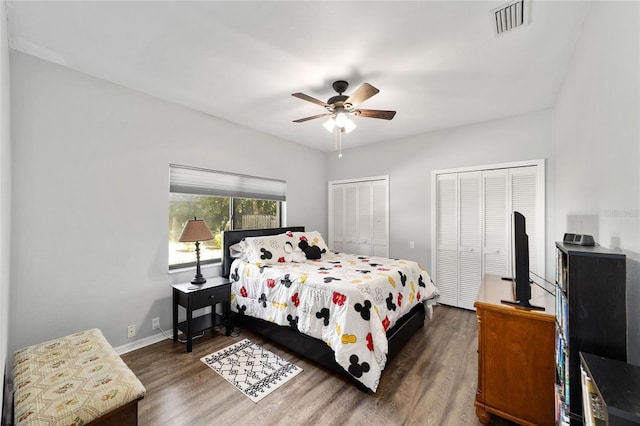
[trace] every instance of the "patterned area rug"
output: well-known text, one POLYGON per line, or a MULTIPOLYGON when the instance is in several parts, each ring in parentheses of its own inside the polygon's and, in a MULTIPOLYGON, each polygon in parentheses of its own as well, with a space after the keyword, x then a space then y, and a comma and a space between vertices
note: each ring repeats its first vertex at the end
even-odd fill
POLYGON ((257 402, 304 370, 285 360, 247 339, 241 341, 200 359, 254 402, 257 402))

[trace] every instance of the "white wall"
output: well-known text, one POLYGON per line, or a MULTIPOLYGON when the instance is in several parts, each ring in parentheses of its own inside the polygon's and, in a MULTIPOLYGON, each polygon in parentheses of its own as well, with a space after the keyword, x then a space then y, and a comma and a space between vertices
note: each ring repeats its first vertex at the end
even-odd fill
POLYGON ((553 114, 553 149, 555 184, 555 239, 561 239, 564 232, 592 234, 601 245, 624 251, 627 255, 627 263, 629 330, 629 353, 631 361, 640 365, 640 288, 640 49, 640 2, 594 2, 585 23, 553 114))
MULTIPOLYGON (((406 139, 343 151, 343 159, 338 159, 335 153, 326 154, 327 179, 332 180, 389 174, 390 194, 390 257, 407 259, 417 261, 429 271, 431 267, 430 229, 431 217, 431 171, 435 170, 537 159, 547 159, 547 212, 552 207, 550 201, 553 180, 549 173, 551 146, 551 112, 547 110, 525 115, 420 135, 406 139), (415 241, 415 249, 409 248, 409 241, 415 241)), ((343 138, 343 148, 348 145, 348 135, 343 138)), ((546 268, 553 277, 553 265, 546 268)), ((553 246, 547 241, 547 251, 553 246)))
MULTIPOLYGON (((11 193, 11 168, 10 131, 11 127, 10 112, 10 82, 9 53, 7 29, 6 4, 3 0, 0 4, 0 368, 5 369, 5 365, 9 358, 8 353, 8 334, 10 314, 10 233, 11 193)), ((11 400, 11 394, 4 395, 4 385, 0 391, 0 401, 7 399, 8 404, 11 400)), ((6 371, 10 371, 11 367, 7 364, 6 371)))
MULTIPOLYGON (((286 180, 288 187, 287 217, 289 225, 302 225, 326 233, 326 180, 322 153, 263 134, 81 74, 12 50, 11 56, 13 192, 11 284, 15 295, 15 315, 11 322, 10 345, 13 349, 91 327, 99 327, 113 346, 126 345, 126 325, 137 324, 138 338, 151 335, 151 318, 160 317, 161 328, 168 330, 172 327, 170 282, 191 279, 193 272, 178 277, 168 274, 168 198, 169 164, 173 163, 286 180)), ((202 271, 207 275, 219 273, 217 269, 202 271)))

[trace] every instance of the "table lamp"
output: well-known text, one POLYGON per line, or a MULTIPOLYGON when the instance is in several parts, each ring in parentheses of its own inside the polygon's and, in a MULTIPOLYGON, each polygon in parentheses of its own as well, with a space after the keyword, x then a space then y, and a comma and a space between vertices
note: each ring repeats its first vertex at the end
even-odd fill
POLYGON ((191 283, 194 284, 202 284, 206 283, 206 280, 201 273, 200 260, 200 251, 199 247, 200 241, 210 240, 214 238, 207 225, 204 220, 195 218, 188 220, 178 241, 181 242, 195 242, 196 252, 196 274, 191 283))

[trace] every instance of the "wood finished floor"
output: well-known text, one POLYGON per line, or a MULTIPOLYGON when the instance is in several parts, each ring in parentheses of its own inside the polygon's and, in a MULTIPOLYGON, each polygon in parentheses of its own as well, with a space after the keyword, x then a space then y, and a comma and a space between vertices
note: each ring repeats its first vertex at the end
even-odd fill
MULTIPOLYGON (((390 363, 383 373, 377 393, 365 394, 344 379, 266 340, 257 334, 241 329, 238 336, 228 337, 221 332, 214 331, 195 341, 192 353, 185 353, 185 345, 166 340, 121 356, 146 387, 146 396, 139 404, 139 422, 140 426, 173 425, 308 425, 481 425, 475 415, 474 401, 477 376, 477 323, 475 312, 438 305, 434 310, 434 317, 390 363), (199 359, 245 337, 305 369, 302 373, 256 404, 243 395, 199 359)), ((507 421, 494 416, 490 424, 496 426, 513 425, 507 421)))

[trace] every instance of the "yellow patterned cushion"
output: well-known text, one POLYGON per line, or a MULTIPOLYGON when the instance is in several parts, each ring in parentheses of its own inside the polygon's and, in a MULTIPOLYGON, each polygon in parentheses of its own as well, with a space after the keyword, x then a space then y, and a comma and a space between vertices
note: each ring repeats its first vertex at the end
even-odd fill
POLYGON ((16 425, 71 425, 80 426, 97 418, 130 402, 144 397, 145 389, 143 385, 112 348, 98 328, 85 331, 21 349, 14 354, 14 413, 16 425))

